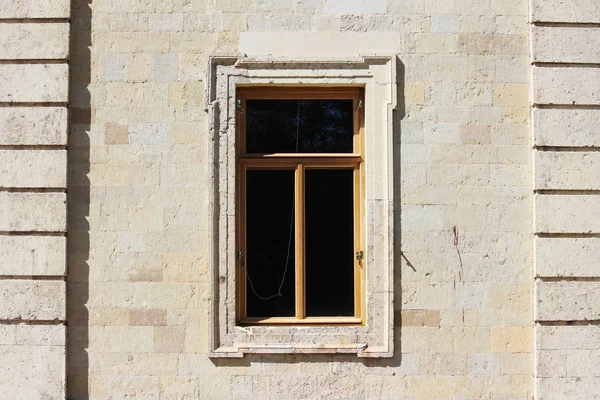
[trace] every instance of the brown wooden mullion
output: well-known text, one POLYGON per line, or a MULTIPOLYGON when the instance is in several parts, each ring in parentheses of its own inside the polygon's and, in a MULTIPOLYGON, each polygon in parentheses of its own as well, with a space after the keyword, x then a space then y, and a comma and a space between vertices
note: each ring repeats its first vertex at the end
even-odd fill
POLYGON ((295 250, 296 260, 295 264, 296 292, 296 318, 301 320, 306 317, 305 299, 306 295, 305 290, 305 253, 304 210, 305 203, 304 198, 304 168, 303 164, 299 163, 296 170, 295 201, 295 250))

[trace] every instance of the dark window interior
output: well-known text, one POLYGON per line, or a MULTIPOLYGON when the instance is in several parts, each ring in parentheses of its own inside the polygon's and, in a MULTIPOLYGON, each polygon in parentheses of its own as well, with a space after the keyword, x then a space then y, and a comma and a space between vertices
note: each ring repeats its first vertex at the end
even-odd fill
POLYGON ((271 153, 353 153, 353 100, 246 100, 246 152, 266 154, 271 153))
POLYGON ((354 316, 354 246, 353 183, 354 171, 350 169, 306 169, 305 180, 306 286, 306 316, 354 316))
POLYGON ((247 317, 295 317, 295 291, 294 192, 295 172, 291 170, 248 170, 246 174, 247 211, 246 215, 247 231, 247 253, 246 258, 247 278, 247 317))

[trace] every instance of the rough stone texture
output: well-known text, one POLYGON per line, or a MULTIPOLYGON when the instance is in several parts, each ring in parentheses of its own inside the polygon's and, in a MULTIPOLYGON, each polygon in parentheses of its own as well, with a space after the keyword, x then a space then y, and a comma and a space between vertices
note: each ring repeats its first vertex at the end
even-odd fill
POLYGON ((3 0, 0 6, 2 10, 2 18, 70 18, 70 0, 3 0))
POLYGON ((534 26, 532 29, 532 61, 536 62, 571 63, 600 63, 600 28, 576 27, 538 27, 534 26))
POLYGON ((39 275, 45 276, 58 275, 56 276, 65 275, 66 271, 66 237, 51 236, 47 237, 41 236, 0 236, 0 275, 10 276, 13 275, 26 276, 30 275, 34 276, 39 275))
POLYGON ((66 317, 66 297, 65 282, 60 280, 31 280, 15 279, 13 280, 0 280, 0 301, 3 306, 0 312, 0 319, 5 320, 40 320, 44 321, 51 320, 65 321, 66 317))
POLYGON ((596 195, 535 195, 535 233, 600 233, 600 204, 596 195))
POLYGON ((3 39, 3 45, 0 49, 0 60, 12 60, 19 59, 23 60, 42 59, 68 59, 69 37, 69 23, 0 23, 0 35, 3 39))
POLYGON ((536 320, 541 321, 569 321, 596 320, 600 319, 600 282, 574 281, 548 281, 536 280, 537 301, 536 314, 536 320))
POLYGON ((334 14, 365 14, 376 13, 380 14, 386 12, 387 4, 387 0, 324 0, 324 12, 334 14))
POLYGON ((542 109, 534 108, 533 113, 534 144, 538 146, 568 146, 579 147, 600 146, 600 131, 597 126, 600 126, 600 110, 560 109, 542 109))
POLYGON ((66 381, 64 372, 66 367, 65 358, 64 331, 63 334, 63 343, 59 345, 46 346, 12 345, 0 345, 0 358, 5 361, 0 364, 0 374, 2 378, 0 382, 0 397, 8 399, 12 398, 27 399, 61 399, 65 398, 66 381))
POLYGON ((63 107, 0 107, 0 145, 66 145, 67 141, 67 109, 63 107))
POLYGON ((66 188, 67 166, 67 152, 64 150, 0 150, 0 187, 5 188, 66 188))
POLYGON ((537 151, 535 154, 535 172, 534 185, 535 189, 589 190, 593 190, 600 189, 600 176, 594 172, 600 168, 600 153, 596 152, 565 152, 537 151))
POLYGON ((68 64, 0 64, 0 102, 59 102, 66 103, 68 98, 68 64))
POLYGON ((551 1, 535 0, 532 3, 532 21, 549 22, 594 23, 600 23, 600 5, 597 1, 581 0, 560 1, 556 0, 551 1))
POLYGON ((20 192, 0 192, 0 202, 3 206, 0 209, 0 231, 57 231, 64 232, 66 229, 66 195, 63 193, 42 193, 20 192))
POLYGON ((600 90, 600 69, 596 68, 574 67, 567 68, 557 67, 537 67, 533 66, 533 103, 538 104, 595 105, 600 104, 600 98, 597 94, 600 90))
POLYGON ((585 238, 536 238, 535 242, 536 260, 536 275, 546 277, 596 277, 600 276, 600 266, 597 255, 600 250, 600 238, 590 237, 585 238))

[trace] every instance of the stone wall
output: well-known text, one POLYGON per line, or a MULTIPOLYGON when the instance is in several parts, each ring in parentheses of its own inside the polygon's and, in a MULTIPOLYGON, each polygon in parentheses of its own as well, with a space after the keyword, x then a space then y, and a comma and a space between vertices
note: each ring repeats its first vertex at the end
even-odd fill
POLYGON ((66 264, 66 249, 67 127, 69 33, 70 3, 64 0, 20 1, 9 0, 0 6, 0 159, 0 358, 0 398, 60 399, 66 396, 65 348, 66 344, 66 290, 65 286, 66 264))
POLYGON ((600 6, 597 2, 580 0, 567 3, 533 0, 532 7, 533 112, 535 213, 535 265, 536 287, 535 315, 536 323, 536 399, 595 399, 600 391, 600 382, 598 341, 600 313, 598 252, 600 227, 598 223, 599 209, 598 195, 600 187, 597 177, 598 161, 598 125, 600 118, 599 78, 600 74, 600 6))

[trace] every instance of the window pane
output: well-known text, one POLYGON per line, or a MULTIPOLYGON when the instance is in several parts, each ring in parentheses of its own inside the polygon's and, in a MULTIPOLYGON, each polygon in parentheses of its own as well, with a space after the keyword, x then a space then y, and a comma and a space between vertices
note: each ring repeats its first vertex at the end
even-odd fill
POLYGON ((246 281, 247 317, 295 316, 295 260, 294 227, 294 188, 295 172, 291 170, 247 170, 246 177, 247 216, 246 214, 247 233, 246 237, 247 245, 246 263, 247 273, 246 281))
POLYGON ((306 290, 306 298, 307 316, 354 316, 354 251, 353 170, 320 170, 306 169, 305 175, 306 290))
POLYGON ((352 100, 246 100, 246 153, 353 153, 353 117, 352 100))

